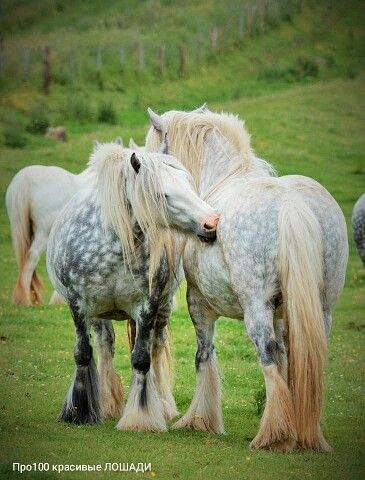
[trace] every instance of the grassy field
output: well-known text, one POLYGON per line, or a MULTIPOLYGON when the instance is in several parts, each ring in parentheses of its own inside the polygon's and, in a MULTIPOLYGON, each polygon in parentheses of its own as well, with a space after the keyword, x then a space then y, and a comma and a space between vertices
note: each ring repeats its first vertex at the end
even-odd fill
MULTIPOLYGON (((57 164, 77 173, 84 168, 94 138, 109 140, 120 135, 126 140, 131 136, 142 143, 147 127, 145 105, 151 104, 161 109, 194 106, 208 99, 212 109, 235 112, 245 119, 256 153, 273 163, 281 175, 298 173, 314 177, 332 193, 345 213, 349 228, 350 256, 345 289, 335 311, 325 378, 326 388, 324 431, 334 450, 331 454, 296 452, 289 454, 250 451, 248 447, 258 428, 264 383, 254 350, 240 323, 229 319, 219 320, 216 342, 224 389, 223 409, 226 435, 220 436, 196 432, 172 431, 164 434, 126 433, 115 430, 115 420, 96 427, 61 425, 56 419, 72 376, 74 331, 68 309, 64 306, 15 307, 9 302, 17 273, 5 208, 2 201, 0 212, 0 379, 0 476, 7 479, 19 476, 12 469, 12 463, 91 464, 110 462, 152 462, 152 472, 141 474, 120 474, 123 478, 194 479, 304 479, 361 479, 365 475, 364 444, 365 436, 364 397, 365 271, 354 249, 350 227, 351 210, 355 201, 365 190, 365 124, 364 120, 365 74, 358 32, 363 12, 360 2, 353 1, 348 9, 333 1, 335 7, 313 7, 320 16, 313 17, 308 7, 293 21, 247 44, 243 51, 233 51, 188 80, 163 79, 162 86, 154 79, 140 79, 123 93, 115 89, 118 78, 106 76, 106 89, 102 92, 84 82, 73 88, 57 86, 46 99, 32 86, 13 87, 6 82, 0 104, 0 130, 6 127, 10 115, 25 123, 29 121, 34 104, 43 103, 52 122, 63 120, 68 130, 69 142, 62 144, 25 132, 27 145, 23 149, 0 146, 0 190, 3 199, 7 185, 16 171, 28 164, 57 164), (113 101, 117 111, 117 124, 98 123, 93 117, 80 122, 77 116, 63 116, 68 97, 85 96, 94 110, 104 97, 113 101), (333 66, 322 67, 315 78, 306 76, 288 81, 284 73, 302 54, 311 59, 330 54, 335 61, 333 66), (356 35, 349 39, 349 28, 356 35)), ((195 379, 194 368, 195 338, 181 290, 179 307, 172 319, 176 379, 174 392, 180 412, 185 412, 193 395, 195 379)), ((131 378, 125 325, 120 322, 115 324, 117 335, 116 364, 127 390, 131 378)), ((105 478, 108 474, 43 474, 22 474, 26 478, 105 478)), ((48 31, 35 21, 24 34, 18 28, 14 41, 48 31)), ((43 260, 39 268, 46 285, 45 299, 49 299, 51 292, 43 260)), ((56 36, 58 25, 50 21, 50 32, 56 36)))

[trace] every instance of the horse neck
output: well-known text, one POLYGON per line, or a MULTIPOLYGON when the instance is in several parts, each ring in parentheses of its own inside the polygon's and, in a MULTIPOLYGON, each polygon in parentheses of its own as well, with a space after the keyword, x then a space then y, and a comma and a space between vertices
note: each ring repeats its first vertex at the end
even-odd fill
POLYGON ((199 194, 204 198, 213 188, 219 188, 229 182, 230 178, 237 178, 237 176, 244 176, 241 160, 237 151, 231 144, 228 139, 222 135, 214 133, 208 136, 206 140, 203 156, 203 161, 198 188, 199 194))

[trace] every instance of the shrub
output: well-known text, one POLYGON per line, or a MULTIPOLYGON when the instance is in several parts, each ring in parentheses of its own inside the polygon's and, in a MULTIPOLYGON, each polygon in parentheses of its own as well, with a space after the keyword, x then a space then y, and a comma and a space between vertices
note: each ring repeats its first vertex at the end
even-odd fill
POLYGON ((87 100, 81 95, 69 97, 67 101, 62 108, 62 112, 63 120, 76 120, 81 123, 87 123, 92 121, 94 117, 93 112, 87 100))
POLYGON ((43 107, 39 107, 35 109, 30 113, 30 118, 29 122, 27 126, 27 131, 31 133, 38 134, 44 134, 49 126, 49 120, 46 113, 45 109, 43 107))
POLYGON ((5 125, 3 132, 4 141, 4 145, 5 145, 11 148, 23 148, 26 146, 27 142, 22 126, 11 122, 5 125))
POLYGON ((98 121, 104 123, 115 124, 117 120, 117 116, 114 108, 112 103, 110 102, 104 102, 99 105, 98 112, 98 121))

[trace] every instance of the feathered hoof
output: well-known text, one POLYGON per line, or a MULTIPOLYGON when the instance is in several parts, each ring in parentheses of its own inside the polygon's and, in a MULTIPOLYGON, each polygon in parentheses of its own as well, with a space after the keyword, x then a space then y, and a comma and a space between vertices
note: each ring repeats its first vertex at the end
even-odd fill
POLYGON ((120 418, 123 412, 124 404, 124 394, 122 385, 120 377, 114 371, 110 379, 109 377, 104 385, 102 378, 104 378, 99 374, 100 382, 100 401, 103 414, 104 418, 120 418))
POLYGON ((171 403, 163 399, 162 400, 164 417, 166 421, 170 421, 174 418, 179 415, 179 411, 177 409, 175 402, 173 402, 171 403))
POLYGON ((66 303, 65 300, 58 292, 54 291, 50 299, 49 304, 50 305, 63 305, 66 303))
POLYGON ((262 449, 267 450, 286 453, 293 451, 297 447, 297 443, 296 439, 292 438, 288 438, 281 441, 273 442, 264 442, 261 436, 256 436, 250 444, 250 448, 254 450, 262 449))
POLYGON ((101 415, 96 415, 89 412, 86 412, 81 409, 80 411, 75 407, 64 407, 62 411, 61 411, 59 415, 58 420, 62 422, 71 423, 80 425, 81 424, 88 424, 93 425, 97 424, 102 423, 102 419, 101 415))
POLYGON ((322 433, 320 432, 317 438, 314 439, 310 442, 301 441, 299 438, 298 443, 298 448, 305 450, 311 450, 319 452, 324 452, 328 453, 333 451, 332 447, 331 447, 325 439, 322 433))
POLYGON ((127 417, 123 415, 121 419, 118 423, 116 427, 118 430, 129 431, 135 431, 139 432, 146 431, 158 433, 159 432, 166 432, 167 428, 166 424, 162 422, 155 421, 151 418, 147 417, 142 411, 133 415, 130 415, 127 417))
POLYGON ((200 416, 195 414, 191 416, 189 415, 185 415, 178 420, 172 427, 172 429, 187 429, 201 431, 206 431, 211 433, 220 434, 224 434, 224 428, 221 423, 207 417, 200 416))

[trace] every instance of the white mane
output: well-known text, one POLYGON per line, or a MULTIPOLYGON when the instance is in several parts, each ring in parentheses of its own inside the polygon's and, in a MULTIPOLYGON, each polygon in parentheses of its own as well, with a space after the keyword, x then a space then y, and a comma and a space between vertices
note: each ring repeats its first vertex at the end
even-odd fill
MULTIPOLYGON (((219 134, 215 137, 222 136, 228 140, 236 154, 233 158, 227 156, 227 167, 232 175, 243 174, 243 175, 252 174, 267 176, 275 175, 275 170, 269 163, 256 157, 251 147, 250 136, 245 128, 243 121, 233 114, 208 112, 203 114, 191 112, 174 112, 165 113, 168 124, 167 128, 169 152, 181 161, 191 173, 196 183, 200 181, 207 136, 211 134, 219 134)), ((161 133, 151 126, 146 139, 146 150, 155 152, 161 142, 161 133)))
MULTIPOLYGON (((160 158, 162 154, 138 151, 137 155, 141 165, 138 174, 134 171, 130 161, 133 150, 127 149, 114 143, 99 144, 90 157, 88 164, 91 170, 95 172, 96 178, 96 187, 101 204, 102 214, 105 220, 105 224, 113 227, 121 242, 124 259, 129 267, 136 252, 135 232, 132 230, 136 219, 143 233, 147 236, 150 249, 149 281, 151 286, 153 276, 160 263, 160 259, 164 249, 168 247, 171 241, 168 229, 166 201, 161 183, 161 167, 163 163, 160 158), (161 224, 165 227, 161 229, 161 224)), ((173 158, 169 156, 169 163, 173 162, 173 158)))

